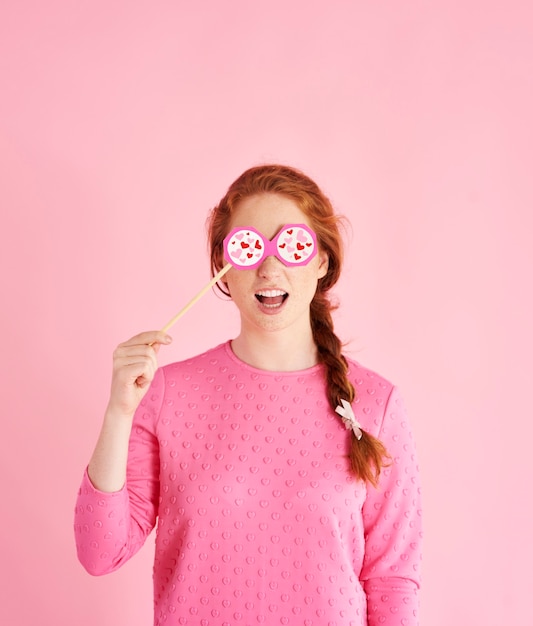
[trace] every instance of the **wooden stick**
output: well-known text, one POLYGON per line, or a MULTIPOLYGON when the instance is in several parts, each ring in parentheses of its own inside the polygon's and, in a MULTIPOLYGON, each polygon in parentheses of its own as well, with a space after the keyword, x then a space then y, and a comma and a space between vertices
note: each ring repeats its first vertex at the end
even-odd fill
POLYGON ((232 266, 229 262, 209 281, 209 283, 196 294, 189 303, 184 306, 161 330, 166 332, 210 289, 223 275, 227 273, 232 266))

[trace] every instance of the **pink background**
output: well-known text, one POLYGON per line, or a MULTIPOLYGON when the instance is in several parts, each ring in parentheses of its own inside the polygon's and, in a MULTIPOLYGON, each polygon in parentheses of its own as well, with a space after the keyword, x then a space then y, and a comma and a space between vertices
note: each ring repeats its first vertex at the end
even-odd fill
MULTIPOLYGON (((90 578, 76 562, 72 529, 74 497, 98 431, 109 385, 111 351, 118 342, 141 330, 163 325, 209 278, 204 231, 205 215, 243 168, 268 160, 294 164, 313 176, 352 223, 344 277, 336 293, 342 303, 336 324, 352 355, 399 384, 406 398, 418 444, 425 494, 425 549, 422 612, 424 626, 532 624, 531 412, 533 167, 533 23, 530 2, 457 0, 387 2, 335 0, 95 2, 2 2, 0 19, 0 203, 2 211, 2 423, 0 465, 2 477, 0 623, 12 625, 145 626, 151 622, 151 544, 119 572, 101 579, 90 578)), ((174 345, 162 353, 163 364, 196 353, 236 334, 238 318, 233 306, 210 293, 173 329, 174 345)))

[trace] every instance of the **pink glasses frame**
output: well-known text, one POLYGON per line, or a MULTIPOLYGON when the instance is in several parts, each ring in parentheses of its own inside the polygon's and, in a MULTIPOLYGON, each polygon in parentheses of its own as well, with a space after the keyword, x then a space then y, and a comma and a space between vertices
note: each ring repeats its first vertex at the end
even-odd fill
POLYGON ((318 247, 316 235, 310 227, 304 224, 286 224, 273 239, 269 240, 257 230, 251 227, 237 227, 231 230, 224 240, 224 256, 227 262, 237 269, 253 269, 260 265, 267 256, 274 256, 287 266, 303 266, 310 262, 317 253, 318 247))

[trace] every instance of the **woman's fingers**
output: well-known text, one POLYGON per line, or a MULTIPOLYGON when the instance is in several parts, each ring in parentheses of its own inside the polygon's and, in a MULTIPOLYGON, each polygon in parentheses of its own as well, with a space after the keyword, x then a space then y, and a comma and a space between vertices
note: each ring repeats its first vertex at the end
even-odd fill
POLYGON ((157 351, 160 345, 172 342, 170 336, 161 331, 148 331, 139 334, 118 345, 113 354, 113 373, 109 406, 112 411, 132 416, 147 390, 157 370, 157 351))
POLYGON ((168 334, 160 330, 154 331, 146 331, 134 336, 121 344, 117 347, 128 347, 138 345, 143 345, 152 346, 156 344, 163 344, 165 345, 171 343, 172 339, 168 334))

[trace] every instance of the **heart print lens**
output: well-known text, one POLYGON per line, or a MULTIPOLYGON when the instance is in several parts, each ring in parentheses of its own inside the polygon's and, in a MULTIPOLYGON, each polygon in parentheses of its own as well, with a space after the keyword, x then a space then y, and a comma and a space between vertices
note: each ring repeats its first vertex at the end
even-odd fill
POLYGON ((284 226, 271 242, 256 230, 250 227, 239 227, 232 230, 224 240, 225 259, 238 269, 251 269, 260 265, 264 258, 271 255, 275 256, 285 265, 294 266, 307 264, 315 255, 317 251, 316 235, 308 226, 301 224, 290 224, 284 226))
POLYGON ((305 265, 313 258, 316 253, 316 236, 308 227, 301 225, 286 225, 280 232, 275 240, 278 258, 287 265, 305 265))
POLYGON ((265 244, 263 237, 259 232, 251 228, 235 229, 231 231, 224 241, 225 253, 226 260, 237 268, 245 269, 249 269, 260 264, 264 254, 265 244))

